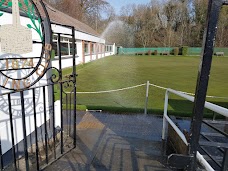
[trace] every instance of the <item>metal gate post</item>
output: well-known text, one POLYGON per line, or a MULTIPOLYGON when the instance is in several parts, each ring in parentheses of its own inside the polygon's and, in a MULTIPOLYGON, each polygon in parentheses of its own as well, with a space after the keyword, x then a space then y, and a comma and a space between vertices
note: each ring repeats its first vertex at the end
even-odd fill
POLYGON ((74 142, 74 147, 76 147, 76 52, 75 37, 75 30, 73 26, 72 29, 72 37, 73 41, 72 39, 73 56, 73 76, 74 90, 73 88, 74 96, 74 110, 73 117, 74 115, 73 128, 73 132, 74 136, 73 134, 74 142))
POLYGON ((58 47, 57 45, 58 49, 58 54, 59 60, 58 58, 59 64, 59 76, 60 80, 59 84, 60 88, 60 113, 61 117, 60 115, 61 124, 60 141, 60 150, 62 155, 63 153, 63 84, 62 80, 63 82, 62 77, 62 62, 61 47, 61 35, 62 34, 58 33, 58 39, 57 43, 58 47))
POLYGON ((193 115, 191 125, 191 134, 190 149, 190 153, 193 157, 191 165, 189 169, 192 171, 195 171, 197 167, 196 160, 196 155, 199 148, 199 142, 202 120, 203 120, 203 116, 204 108, 206 97, 207 92, 210 73, 211 66, 214 47, 214 43, 216 34, 217 26, 220 10, 223 4, 223 0, 209 0, 208 11, 206 23, 206 27, 204 36, 202 54, 201 63, 199 69, 197 83, 195 93, 195 98, 194 102, 193 115))

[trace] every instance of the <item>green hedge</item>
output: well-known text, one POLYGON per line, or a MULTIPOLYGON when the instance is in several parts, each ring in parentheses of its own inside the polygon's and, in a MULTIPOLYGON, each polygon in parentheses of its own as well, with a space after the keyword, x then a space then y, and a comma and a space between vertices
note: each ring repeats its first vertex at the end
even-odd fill
POLYGON ((188 52, 188 46, 183 46, 182 49, 182 54, 183 56, 187 56, 188 52))
MULTIPOLYGON (((120 48, 120 54, 130 55, 138 53, 141 54, 153 55, 157 55, 164 52, 170 52, 171 55, 176 55, 177 53, 177 51, 179 51, 178 54, 178 55, 189 56, 187 55, 196 56, 201 55, 202 48, 200 47, 195 47, 181 46, 183 47, 179 47, 179 50, 178 49, 177 47, 161 47, 143 48, 120 48)), ((226 57, 227 55, 228 57, 228 48, 216 48, 218 47, 214 48, 214 53, 217 52, 224 52, 226 57)))

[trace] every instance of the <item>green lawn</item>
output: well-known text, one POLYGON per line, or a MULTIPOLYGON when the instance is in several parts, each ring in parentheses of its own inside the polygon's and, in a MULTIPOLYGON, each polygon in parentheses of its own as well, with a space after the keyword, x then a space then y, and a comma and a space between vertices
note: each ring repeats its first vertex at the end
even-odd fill
MULTIPOLYGON (((88 92, 109 90, 122 88, 136 85, 146 83, 147 80, 154 84, 165 87, 168 87, 177 90, 194 93, 195 89, 199 63, 200 61, 200 57, 186 57, 180 56, 176 57, 172 56, 111 56, 83 65, 77 66, 76 68, 78 76, 77 79, 77 92, 88 92)), ((82 104, 92 109, 107 109, 105 110, 113 109, 125 111, 131 110, 135 110, 131 108, 138 108, 134 111, 140 111, 144 108, 146 87, 145 86, 137 88, 119 92, 99 94, 77 94, 77 104, 82 104)), ((224 57, 214 57, 210 78, 208 93, 208 95, 217 96, 224 96, 228 97, 228 81, 227 77, 228 65, 228 58, 224 57)), ((154 110, 154 112, 161 113, 163 109, 165 91, 154 87, 150 87, 149 96, 149 104, 148 108, 154 110)), ((169 111, 182 114, 191 113, 193 104, 171 94, 169 102, 169 111)), ((228 106, 227 104, 228 100, 226 99, 207 99, 220 104, 224 106, 228 106)), ((65 75, 70 73, 72 69, 63 70, 65 75)))

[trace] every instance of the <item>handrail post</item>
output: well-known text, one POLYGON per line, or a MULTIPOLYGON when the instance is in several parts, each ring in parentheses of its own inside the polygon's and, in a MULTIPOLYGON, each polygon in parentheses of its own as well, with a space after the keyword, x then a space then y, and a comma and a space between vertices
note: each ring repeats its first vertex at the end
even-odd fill
POLYGON ((162 139, 165 140, 166 132, 167 123, 166 119, 168 108, 168 104, 169 92, 167 88, 165 95, 164 109, 163 120, 163 126, 162 135, 162 139))
MULTIPOLYGON (((168 107, 168 104, 169 92, 167 88, 165 95, 164 110, 163 118, 163 122, 162 137, 162 148, 164 158, 166 154, 166 145, 167 147, 166 137, 167 121, 166 119, 168 107)), ((164 159, 164 163, 166 161, 165 157, 164 159)))
POLYGON ((147 115, 148 101, 149 93, 149 89, 150 83, 151 82, 147 81, 146 88, 146 96, 145 105, 144 114, 147 115))

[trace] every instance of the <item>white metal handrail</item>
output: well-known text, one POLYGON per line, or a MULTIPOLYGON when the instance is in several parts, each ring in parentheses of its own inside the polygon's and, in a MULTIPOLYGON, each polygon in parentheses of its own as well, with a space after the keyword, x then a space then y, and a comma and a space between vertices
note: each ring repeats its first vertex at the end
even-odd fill
MULTIPOLYGON (((189 144, 185 136, 182 131, 178 128, 168 115, 167 110, 168 112, 168 105, 169 93, 172 93, 179 96, 192 102, 194 102, 194 97, 186 94, 183 92, 177 91, 172 89, 168 89, 166 90, 164 106, 163 124, 162 139, 165 140, 167 126, 167 122, 169 123, 179 136, 186 145, 189 146, 189 144)), ((228 117, 228 109, 225 108, 209 102, 205 102, 205 108, 209 109, 213 111, 226 117, 228 117)), ((207 171, 214 171, 214 170, 210 165, 203 157, 198 151, 197 154, 197 158, 198 160, 207 171)))
MULTIPOLYGON (((177 91, 171 89, 167 89, 165 96, 164 111, 163 120, 163 124, 162 139, 165 140, 166 133, 167 123, 168 122, 177 133, 182 140, 187 146, 189 145, 186 138, 185 139, 185 135, 182 132, 175 124, 170 118, 168 115, 167 110, 168 112, 168 104, 169 92, 171 92, 175 94, 176 94, 177 91)), ((190 96, 182 93, 181 93, 181 95, 187 96, 190 96)), ((184 96, 180 96, 182 97, 184 96)))
MULTIPOLYGON (((205 102, 205 108, 209 109, 213 111, 226 117, 228 117, 228 109, 225 108, 209 102, 205 102)), ((183 93, 183 92, 178 91, 171 89, 167 89, 167 91, 177 95, 186 99, 192 102, 194 102, 194 97, 183 93)))

